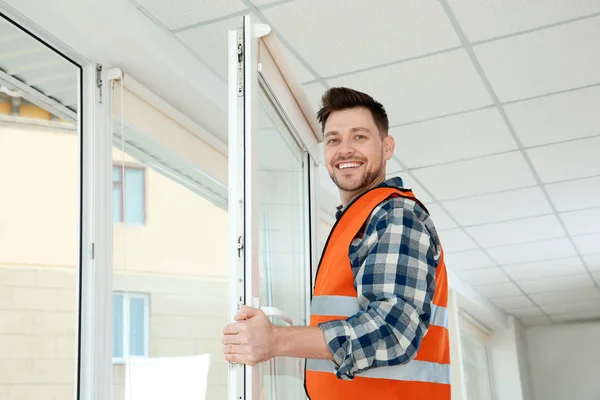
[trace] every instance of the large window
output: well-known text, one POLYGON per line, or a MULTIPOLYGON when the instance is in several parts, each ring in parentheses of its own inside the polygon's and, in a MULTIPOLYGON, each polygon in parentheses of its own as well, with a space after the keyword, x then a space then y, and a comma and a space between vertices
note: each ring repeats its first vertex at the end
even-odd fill
MULTIPOLYGON (((181 357, 210 354, 210 367, 206 399, 223 400, 227 398, 227 365, 222 354, 221 343, 222 329, 228 322, 227 212, 204 196, 202 170, 195 161, 212 168, 218 159, 213 150, 198 140, 191 140, 182 148, 168 147, 194 137, 173 121, 115 82, 114 124, 113 159, 113 202, 115 210, 113 228, 113 367, 113 400, 136 400, 145 398, 142 391, 151 375, 149 369, 135 370, 136 366, 169 363, 173 369, 181 357), (123 98, 124 108, 118 103, 123 98)), ((226 175, 226 160, 223 155, 222 171, 226 175)), ((164 385, 175 385, 165 377, 164 385)))
POLYGON ((76 123, 79 111, 77 105, 80 68, 67 60, 7 20, 0 14, 0 185, 2 192, 0 203, 0 400, 72 399, 75 386, 77 306, 77 284, 80 267, 79 254, 80 232, 80 139, 76 123), (61 121, 54 118, 58 113, 63 115, 61 121))
POLYGON ((149 318, 150 316, 148 295, 144 294, 126 293, 115 293, 113 296, 113 349, 112 354, 114 362, 122 362, 129 357, 147 357, 149 345, 149 318))

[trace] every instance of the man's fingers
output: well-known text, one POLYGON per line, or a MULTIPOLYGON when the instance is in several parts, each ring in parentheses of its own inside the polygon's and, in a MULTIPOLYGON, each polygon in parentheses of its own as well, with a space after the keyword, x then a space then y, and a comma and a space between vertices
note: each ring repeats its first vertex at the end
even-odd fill
POLYGON ((242 350, 240 345, 236 344, 223 344, 222 346, 222 350, 224 354, 241 354, 242 350))
POLYGON ((226 326, 223 330, 223 334, 226 335, 234 335, 240 333, 242 330, 242 324, 238 323, 234 323, 226 326))
POLYGON ((230 362, 231 363, 244 364, 244 358, 239 354, 232 354, 226 353, 225 356, 226 361, 230 362))
POLYGON ((250 307, 244 305, 239 312, 234 318, 237 321, 242 321, 246 319, 251 318, 257 315, 263 314, 263 311, 259 309, 250 307))
POLYGON ((232 334, 228 335, 223 335, 222 340, 222 344, 226 345, 231 344, 237 345, 242 344, 242 339, 239 334, 232 334))
POLYGON ((225 354, 225 360, 231 363, 244 364, 251 366, 253 366, 257 365, 257 362, 249 360, 248 358, 240 354, 234 353, 230 354, 225 354))

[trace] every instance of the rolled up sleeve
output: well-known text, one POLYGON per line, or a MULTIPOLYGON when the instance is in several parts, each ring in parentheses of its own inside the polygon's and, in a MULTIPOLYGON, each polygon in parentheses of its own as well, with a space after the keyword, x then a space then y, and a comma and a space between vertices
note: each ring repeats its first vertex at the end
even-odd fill
POLYGON ((351 380, 356 374, 376 367, 397 365, 407 363, 415 357, 421 342, 428 330, 435 287, 435 274, 440 252, 436 233, 430 218, 422 208, 411 201, 400 198, 388 200, 373 211, 361 238, 355 238, 350 249, 350 259, 354 273, 360 311, 348 319, 330 321, 319 325, 323 332, 336 364, 338 379, 351 380))

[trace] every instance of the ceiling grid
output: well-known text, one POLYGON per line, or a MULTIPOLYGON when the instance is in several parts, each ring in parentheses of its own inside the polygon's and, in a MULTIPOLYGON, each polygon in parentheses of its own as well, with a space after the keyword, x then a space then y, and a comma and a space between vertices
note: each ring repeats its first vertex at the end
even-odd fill
MULTIPOLYGON (((574 3, 567 0, 553 2, 509 0, 417 2, 378 1, 377 8, 359 0, 341 0, 335 3, 322 0, 240 0, 224 3, 218 0, 197 1, 195 13, 206 17, 181 26, 166 26, 216 71, 226 67, 226 53, 216 54, 211 44, 220 40, 225 47, 225 29, 239 25, 243 14, 249 13, 271 26, 290 56, 290 62, 315 107, 326 87, 345 85, 366 91, 385 104, 390 116, 390 134, 396 138, 397 152, 390 165, 430 208, 448 255, 449 266, 462 279, 507 312, 517 315, 527 325, 600 317, 600 156, 600 115, 594 105, 600 103, 600 51, 594 39, 600 32, 600 1, 574 3), (365 26, 364 20, 377 21, 365 26), (211 12, 202 14, 202 6, 211 12)), ((170 9, 154 15, 161 22, 178 20, 178 3, 189 7, 189 0, 137 0, 149 10, 170 9)))

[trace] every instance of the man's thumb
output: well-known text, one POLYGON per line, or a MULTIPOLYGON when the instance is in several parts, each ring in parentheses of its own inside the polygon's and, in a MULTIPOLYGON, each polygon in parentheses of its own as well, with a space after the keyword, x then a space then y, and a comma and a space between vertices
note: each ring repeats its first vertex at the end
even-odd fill
POLYGON ((244 305, 235 317, 234 319, 237 321, 242 321, 253 317, 262 313, 261 309, 254 308, 247 306, 244 305))

